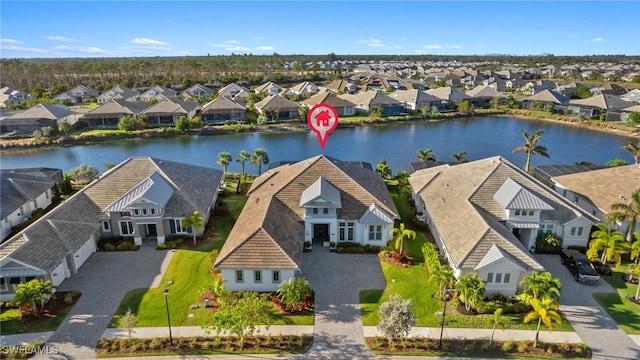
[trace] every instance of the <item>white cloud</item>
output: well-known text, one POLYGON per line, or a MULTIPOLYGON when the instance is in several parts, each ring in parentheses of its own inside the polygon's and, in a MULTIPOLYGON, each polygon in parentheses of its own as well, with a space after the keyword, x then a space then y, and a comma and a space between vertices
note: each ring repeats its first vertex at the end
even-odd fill
POLYGON ((369 38, 371 39, 364 39, 358 40, 358 44, 363 44, 372 47, 384 47, 384 45, 381 40, 373 38, 369 38))
POLYGON ((260 36, 258 36, 254 38, 256 39, 254 40, 261 40, 264 38, 260 36))
POLYGON ((426 53, 426 51, 419 49, 414 49, 413 51, 415 52, 413 53, 422 54, 426 53))
POLYGON ((166 42, 164 42, 157 40, 145 38, 135 38, 129 42, 132 44, 141 45, 148 45, 165 46, 169 46, 170 44, 166 42))
POLYGON ((28 47, 24 47, 12 45, 6 45, 2 43, 0 43, 0 51, 14 51, 21 52, 40 53, 44 53, 45 51, 41 49, 37 48, 28 47))
POLYGON ((463 48, 459 45, 445 45, 445 48, 450 49, 460 49, 463 48))
POLYGON ((235 51, 250 52, 251 49, 247 48, 248 47, 238 46, 235 46, 231 47, 225 48, 226 51, 235 51))
POLYGON ((435 49, 441 49, 442 47, 441 45, 437 44, 427 44, 429 45, 424 45, 423 48, 426 49, 432 50, 435 49))
POLYGON ((229 40, 224 43, 231 44, 236 44, 239 42, 236 40, 229 40))
POLYGON ((17 40, 5 38, 6 39, 0 39, 0 44, 19 44, 23 42, 17 40))
POLYGON ((47 40, 54 41, 70 43, 76 43, 81 41, 79 40, 65 37, 61 36, 51 35, 46 35, 42 37, 47 40))
POLYGON ((593 42, 605 42, 606 40, 600 37, 597 37, 591 40, 593 42))
POLYGON ((255 48, 254 49, 254 50, 259 51, 271 51, 275 52, 277 50, 273 47, 269 46, 259 46, 255 48))
POLYGON ((77 50, 77 51, 85 53, 107 53, 107 51, 96 47, 79 47, 77 50))

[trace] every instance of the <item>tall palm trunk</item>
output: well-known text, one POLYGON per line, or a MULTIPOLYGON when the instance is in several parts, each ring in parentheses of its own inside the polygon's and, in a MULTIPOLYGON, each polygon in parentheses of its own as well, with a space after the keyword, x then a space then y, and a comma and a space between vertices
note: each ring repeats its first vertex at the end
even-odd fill
POLYGON ((538 344, 539 332, 542 318, 540 316, 537 326, 536 334, 534 342, 534 347, 536 347, 537 349, 538 344))

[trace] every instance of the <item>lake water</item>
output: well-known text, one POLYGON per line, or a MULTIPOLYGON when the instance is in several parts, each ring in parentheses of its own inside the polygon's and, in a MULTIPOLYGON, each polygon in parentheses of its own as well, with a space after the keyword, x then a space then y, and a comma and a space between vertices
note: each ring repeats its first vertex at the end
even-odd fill
MULTIPOLYGON (((539 156, 532 156, 532 165, 559 164, 572 164, 583 161, 589 161, 601 165, 614 158, 621 158, 631 163, 634 159, 621 148, 630 141, 637 142, 636 138, 590 130, 548 121, 526 120, 504 117, 477 117, 439 122, 424 122, 379 126, 366 126, 336 130, 329 136, 324 152, 320 147, 317 137, 313 132, 269 132, 204 136, 183 136, 164 139, 128 139, 89 145, 21 150, 2 150, 0 157, 0 168, 43 167, 59 168, 66 172, 80 164, 91 164, 103 172, 106 163, 118 163, 129 157, 148 156, 210 167, 221 168, 216 162, 218 152, 227 151, 234 157, 241 150, 251 151, 256 148, 265 148, 271 162, 286 160, 300 160, 323 153, 342 160, 355 160, 371 162, 374 167, 382 159, 386 159, 393 171, 407 170, 409 162, 415 162, 418 149, 432 148, 437 160, 444 161, 453 161, 451 154, 466 150, 469 161, 497 155, 501 155, 519 166, 523 166, 527 156, 523 153, 513 154, 512 150, 524 142, 521 130, 532 132, 538 129, 546 130, 539 144, 547 147, 550 159, 539 156)), ((240 172, 240 165, 235 162, 229 166, 229 171, 240 172)), ((257 173, 257 168, 246 162, 246 172, 257 173)))

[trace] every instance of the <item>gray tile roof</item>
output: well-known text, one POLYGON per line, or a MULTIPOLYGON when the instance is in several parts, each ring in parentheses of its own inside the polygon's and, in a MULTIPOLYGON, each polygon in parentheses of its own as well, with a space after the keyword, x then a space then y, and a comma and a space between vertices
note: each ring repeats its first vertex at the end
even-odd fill
POLYGON ((248 193, 249 198, 221 251, 215 266, 221 268, 260 268, 267 265, 263 259, 281 256, 269 268, 300 268, 304 235, 304 209, 300 207, 302 193, 322 177, 339 191, 342 208, 338 210, 337 219, 357 220, 369 210, 370 205, 374 203, 392 217, 398 217, 398 212, 382 179, 377 173, 363 167, 320 155, 300 162, 280 166, 267 171, 255 180, 248 193), (250 253, 245 250, 250 248, 254 252, 250 253))
POLYGON ((555 91, 545 89, 526 98, 522 101, 538 101, 559 104, 569 103, 569 98, 555 91))
POLYGON ((422 198, 433 223, 446 247, 456 267, 474 268, 484 256, 494 242, 532 270, 539 266, 520 242, 503 223, 506 219, 506 213, 503 207, 494 199, 494 195, 509 178, 545 203, 550 205, 554 210, 542 210, 540 219, 564 222, 583 216, 595 223, 596 219, 583 211, 500 156, 451 166, 444 165, 417 171, 410 176, 410 183, 415 192, 422 198))
POLYGON ((167 114, 174 115, 185 115, 197 109, 200 105, 197 103, 190 100, 183 100, 179 98, 175 97, 168 97, 150 106, 143 110, 141 113, 147 115, 167 114))
POLYGON ((184 217, 196 210, 205 215, 216 194, 222 174, 220 170, 146 157, 128 159, 110 170, 59 206, 15 236, 0 245, 0 261, 8 257, 39 269, 49 271, 62 261, 68 252, 77 250, 94 232, 98 232, 100 226, 99 221, 104 215, 103 209, 107 207, 145 179, 156 173, 174 190, 165 213, 165 217, 184 217))
POLYGON ((90 111, 83 116, 83 118, 100 118, 104 116, 125 115, 133 116, 141 113, 145 109, 150 106, 149 103, 141 101, 133 103, 123 99, 113 99, 90 111))
POLYGON ((19 173, 15 173, 8 171, 0 171, 0 219, 4 219, 25 203, 32 201, 49 189, 56 185, 53 179, 27 174, 19 173))
POLYGON ((278 109, 282 110, 291 109, 299 109, 300 105, 285 98, 278 94, 269 96, 258 102, 254 104, 257 109, 278 109))
POLYGON ((355 94, 347 94, 339 95, 340 98, 347 100, 351 102, 357 106, 361 106, 363 105, 372 107, 379 106, 401 106, 402 102, 387 95, 385 95, 377 91, 372 90, 366 91, 355 94))
POLYGON ((628 107, 632 104, 625 100, 623 100, 617 96, 608 94, 603 94, 595 96, 586 99, 574 100, 570 100, 570 104, 575 105, 579 105, 595 107, 602 109, 609 110, 619 110, 628 107))
POLYGON ((151 203, 159 207, 164 208, 168 202, 174 191, 168 184, 157 172, 153 172, 150 176, 144 179, 130 190, 104 209, 104 212, 118 212, 127 210, 132 204, 141 201, 148 203, 151 203))
POLYGON ((457 103, 467 100, 472 99, 469 95, 454 89, 451 87, 439 87, 441 88, 430 89, 426 91, 426 93, 434 96, 442 100, 445 100, 457 103))
POLYGON ((506 96, 487 85, 481 85, 483 86, 478 86, 466 92, 466 94, 474 98, 496 98, 494 97, 502 98, 506 98, 506 96))
POLYGON ((5 121, 10 120, 37 120, 41 119, 56 120, 63 119, 68 116, 76 114, 71 111, 65 106, 60 105, 42 104, 38 104, 28 109, 10 116, 5 119, 5 121))
POLYGON ((204 105, 202 109, 201 113, 205 114, 210 112, 214 112, 216 110, 246 110, 246 107, 244 105, 240 104, 232 99, 224 96, 220 96, 204 105))

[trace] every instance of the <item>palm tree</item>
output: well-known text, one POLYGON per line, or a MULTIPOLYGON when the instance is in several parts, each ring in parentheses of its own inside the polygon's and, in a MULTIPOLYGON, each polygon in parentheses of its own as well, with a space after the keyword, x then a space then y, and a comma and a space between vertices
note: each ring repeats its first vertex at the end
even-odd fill
POLYGON ((626 238, 627 242, 632 242, 633 238, 633 233, 635 229, 637 221, 640 219, 640 188, 639 188, 633 192, 631 196, 631 200, 628 204, 620 203, 612 204, 610 207, 613 212, 607 214, 608 219, 620 221, 629 221, 630 223, 626 238))
POLYGON ((204 228, 204 219, 202 215, 198 211, 194 211, 192 215, 187 217, 183 218, 182 222, 182 226, 187 228, 192 227, 192 233, 195 246, 196 244, 196 234, 198 230, 204 228))
POLYGON ((599 223, 595 225, 600 229, 591 234, 592 239, 589 244, 589 248, 587 252, 587 256, 592 259, 598 256, 601 250, 602 251, 600 260, 604 263, 615 260, 617 268, 621 262, 621 254, 627 253, 630 244, 625 241, 623 234, 618 231, 611 231, 605 224, 599 223))
POLYGON ((459 278, 458 279, 458 283, 456 285, 456 289, 458 293, 458 298, 465 304, 465 308, 468 312, 477 305, 483 299, 484 291, 484 283, 477 273, 472 274, 468 274, 459 278))
POLYGON ((236 162, 242 163, 241 164, 241 176, 244 176, 245 172, 245 162, 249 160, 251 160, 251 154, 245 150, 241 150, 236 156, 236 162))
POLYGON ((638 263, 640 258, 640 233, 637 232, 633 234, 635 239, 633 243, 631 244, 629 249, 630 251, 630 260, 635 260, 636 263, 638 263))
POLYGON ((429 160, 434 161, 436 160, 435 156, 430 148, 429 148, 422 150, 423 149, 418 149, 416 158, 421 161, 427 161, 429 160))
POLYGON ((536 131, 530 135, 524 130, 520 131, 526 142, 522 145, 513 149, 513 153, 523 152, 527 154, 527 159, 525 165, 525 171, 528 172, 530 171, 531 155, 540 155, 545 157, 550 158, 547 152, 547 148, 543 146, 538 145, 538 143, 541 139, 541 137, 544 132, 545 131, 541 129, 536 131))
POLYGON ((622 149, 627 151, 631 154, 635 161, 635 165, 636 163, 637 165, 640 158, 640 141, 638 144, 634 144, 630 142, 628 144, 622 147, 622 149))
POLYGON ((258 166, 259 172, 258 176, 259 175, 261 175, 261 168, 262 164, 268 165, 269 161, 268 155, 265 149, 263 149, 259 148, 254 150, 251 156, 251 161, 252 165, 257 166, 258 166))
POLYGON ((468 161, 467 156, 466 157, 467 153, 464 151, 457 153, 452 153, 451 156, 455 159, 457 163, 463 163, 468 161))
POLYGON ((438 266, 437 268, 432 270, 432 271, 429 275, 429 280, 434 282, 438 286, 439 292, 439 296, 444 299, 444 294, 446 290, 454 287, 456 282, 453 269, 447 266, 438 266))
POLYGON ((552 277, 551 273, 547 272, 539 273, 534 271, 531 275, 524 277, 520 284, 525 286, 522 292, 532 298, 540 300, 547 299, 551 299, 559 302, 561 291, 561 280, 552 277))
POLYGON ((227 174, 227 166, 231 163, 232 159, 232 157, 230 153, 225 151, 218 153, 218 158, 217 163, 223 167, 223 173, 227 174))
POLYGON ((558 324, 562 324, 562 319, 557 310, 557 305, 554 300, 548 298, 541 301, 532 297, 530 300, 530 305, 534 308, 524 318, 524 323, 528 323, 533 320, 537 319, 538 323, 534 343, 534 347, 537 347, 541 322, 545 324, 550 331, 552 328, 552 321, 554 321, 558 324))
POLYGON ((412 230, 405 227, 404 223, 400 223, 399 228, 393 228, 391 232, 393 236, 395 245, 395 249, 398 250, 399 248, 399 253, 401 254, 403 250, 403 241, 405 237, 409 240, 412 240, 416 238, 416 232, 412 230))
POLYGON ((490 341, 490 343, 493 343, 495 330, 498 327, 502 329, 503 330, 507 327, 508 323, 508 318, 502 316, 503 310, 502 308, 497 308, 493 314, 493 316, 487 319, 487 323, 492 327, 492 331, 490 341))

